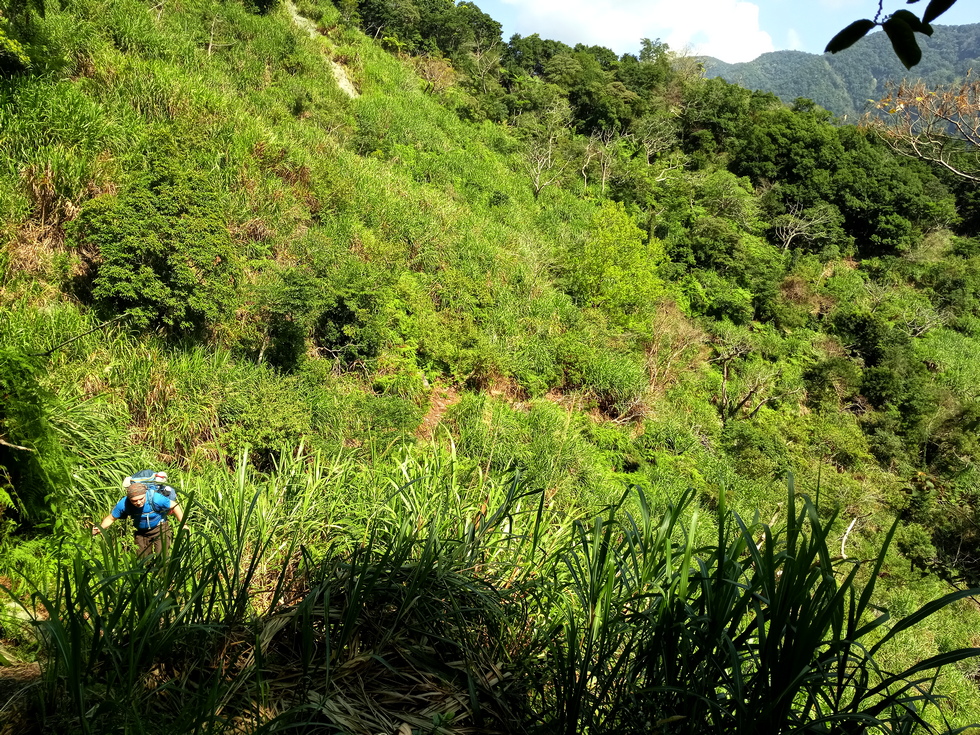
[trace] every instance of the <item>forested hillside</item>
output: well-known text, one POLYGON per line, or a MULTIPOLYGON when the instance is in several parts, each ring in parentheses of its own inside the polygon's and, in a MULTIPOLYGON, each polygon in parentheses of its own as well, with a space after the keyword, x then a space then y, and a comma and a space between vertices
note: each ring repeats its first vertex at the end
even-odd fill
POLYGON ((0 720, 21 732, 613 733, 951 731, 979 720, 977 606, 967 589, 980 579, 977 454, 980 422, 980 223, 972 184, 895 153, 871 131, 836 124, 824 109, 702 77, 698 63, 648 40, 637 57, 531 37, 501 40, 499 25, 469 2, 344 2, 65 0, 0 5, 0 720), (168 555, 138 559, 124 522, 95 537, 91 530, 121 497, 120 480, 144 467, 168 470, 186 515, 168 555))
POLYGON ((934 35, 921 37, 922 61, 911 70, 907 70, 895 54, 885 33, 874 33, 843 53, 819 55, 796 51, 778 51, 764 54, 750 62, 730 64, 708 57, 703 59, 706 76, 721 78, 749 89, 773 92, 790 105, 798 97, 808 97, 836 115, 855 121, 876 102, 885 96, 887 82, 898 83, 905 79, 923 79, 929 86, 961 83, 973 71, 980 67, 980 24, 957 26, 936 26, 934 35))

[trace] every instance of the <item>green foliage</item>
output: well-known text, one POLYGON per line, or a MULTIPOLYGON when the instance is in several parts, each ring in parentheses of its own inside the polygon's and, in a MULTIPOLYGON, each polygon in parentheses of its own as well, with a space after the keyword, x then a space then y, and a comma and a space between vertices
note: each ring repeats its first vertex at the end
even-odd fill
MULTIPOLYGON (((755 528, 734 517, 734 528, 720 518, 717 546, 712 547, 710 560, 688 578, 682 574, 677 592, 683 597, 691 584, 696 602, 671 608, 665 599, 663 629, 677 631, 674 635, 647 635, 640 659, 647 677, 664 677, 669 683, 650 692, 665 695, 645 704, 661 717, 694 707, 718 729, 738 732, 746 723, 779 731, 792 727, 821 727, 820 720, 867 722, 866 717, 898 724, 921 717, 897 702, 879 701, 878 696, 886 687, 874 658, 882 644, 937 608, 928 605, 892 628, 870 648, 859 641, 888 620, 886 615, 867 623, 864 616, 874 584, 874 575, 884 562, 884 550, 875 561, 871 581, 860 593, 855 583, 858 567, 835 575, 826 544, 830 525, 820 521, 814 506, 806 499, 798 514, 790 494, 786 535, 775 534, 765 525, 755 528), (719 687, 731 695, 723 698, 730 706, 714 707, 712 698, 688 694, 692 690, 716 693, 719 687), (707 665, 704 655, 710 651, 728 651, 731 659, 721 667, 707 665), (757 592, 771 604, 769 615, 747 601, 757 592), (832 681, 817 673, 837 669, 852 672, 832 681), (763 534, 764 548, 753 538, 755 531, 763 534), (680 626, 676 614, 690 622, 680 626), (735 561, 745 551, 749 557, 735 561)), ((914 667, 893 680, 895 684, 917 676, 914 667)), ((945 605, 959 597, 957 593, 946 598, 945 605)))
POLYGON ((136 724, 150 716, 163 729, 232 728, 246 715, 259 726, 376 729, 385 717, 420 724, 472 721, 485 728, 638 733, 680 711, 694 712, 715 730, 740 733, 762 721, 774 732, 793 727, 819 731, 828 721, 933 730, 935 669, 977 656, 977 649, 952 648, 913 665, 883 666, 888 644, 971 592, 954 592, 909 611, 892 625, 889 613, 870 604, 894 529, 871 562, 865 588, 856 584, 864 564, 833 558, 827 544, 837 515, 824 519, 809 500, 787 495, 787 527, 743 521, 719 493, 717 510, 704 517, 689 491, 659 512, 646 494, 630 491, 603 513, 578 518, 553 508, 544 492, 481 476, 447 456, 402 457, 359 504, 368 526, 334 533, 328 546, 326 524, 343 505, 343 489, 363 486, 347 461, 308 463, 297 453, 262 476, 246 465, 212 475, 186 502, 197 519, 194 535, 179 527, 172 550, 146 566, 109 533, 61 559, 52 585, 35 588, 33 600, 45 613, 36 623, 43 667, 41 714, 43 725, 65 732, 95 732, 109 721, 136 724), (421 674, 434 687, 423 703, 380 695, 406 689, 421 674), (148 670, 157 670, 165 686, 146 688, 142 682, 148 670), (328 695, 350 707, 308 707, 328 695), (262 702, 276 702, 276 710, 260 711, 262 702), (181 692, 181 706, 170 703, 174 690, 181 692))
MULTIPOLYGON (((938 594, 938 576, 980 567, 954 550, 975 546, 976 381, 967 357, 980 331, 976 246, 970 196, 801 99, 784 108, 775 97, 704 79, 660 42, 645 42, 639 57, 530 37, 499 43, 499 27, 468 3, 300 5, 319 33, 280 10, 200 0, 151 8, 135 0, 105 4, 74 0, 9 31, 27 50, 33 67, 0 83, 0 201, 4 236, 0 254, 1 343, 15 355, 44 351, 97 325, 90 311, 130 317, 65 345, 12 380, 43 397, 5 410, 2 441, 30 446, 7 431, 35 404, 52 441, 48 485, 25 485, 6 459, 8 501, 53 497, 65 533, 104 512, 133 468, 160 462, 183 472, 181 494, 199 504, 203 543, 187 545, 183 562, 202 571, 168 591, 139 587, 127 565, 82 555, 72 596, 79 652, 101 646, 89 679, 60 669, 48 692, 70 693, 98 728, 129 706, 139 669, 196 671, 131 699, 159 714, 160 729, 224 729, 195 719, 220 700, 229 727, 249 729, 283 700, 287 726, 375 732, 394 727, 521 730, 504 712, 544 731, 648 731, 657 718, 715 703, 697 721, 663 723, 662 728, 754 726, 747 716, 808 693, 737 702, 738 672, 767 671, 747 630, 772 631, 747 611, 780 593, 744 564, 761 533, 782 565, 774 578, 821 577, 820 587, 795 586, 801 600, 826 600, 849 572, 819 551, 805 574, 786 560, 813 545, 783 549, 779 522, 740 533, 733 515, 693 524, 694 501, 785 518, 775 478, 791 467, 807 490, 819 489, 821 524, 841 508, 833 539, 856 558, 875 557, 911 477, 934 477, 934 492, 907 521, 870 604, 892 600, 907 613, 938 594), (494 636, 493 672, 430 671, 449 694, 433 715, 402 709, 362 728, 330 709, 343 682, 375 680, 379 691, 408 691, 394 671, 409 652, 416 671, 432 659, 484 661, 475 641, 494 636), (95 629, 104 602, 138 626, 130 601, 164 611, 137 634, 147 658, 128 658, 125 636, 109 641, 95 629), (646 502, 653 525, 674 512, 672 547, 641 562, 624 550, 646 502), (739 666, 715 657, 729 642, 710 638, 708 602, 747 592, 732 634, 739 666), (643 650, 652 671, 690 661, 691 702, 625 671, 643 650), (159 644, 182 609, 197 615, 185 593, 229 601, 222 618, 195 617, 172 657, 159 644), (611 637, 590 628, 604 591, 568 582, 595 570, 622 605, 611 637), (270 579, 301 564, 309 577, 290 576, 291 603, 264 617, 270 579), (662 569, 664 589, 625 589, 633 563, 662 569), (634 518, 592 515, 618 498, 625 482, 645 488, 625 501, 634 518), (376 26, 395 58, 351 25, 358 10, 376 26), (225 583, 268 552, 249 588, 225 583), (311 674, 280 698, 276 688, 285 669, 311 674), (507 531, 483 549, 474 537, 506 522, 507 531), (439 639, 406 632, 440 617, 439 639), (715 550, 716 522, 725 528, 730 557, 715 550), (685 651, 685 662, 656 649, 655 638, 685 651), (262 471, 227 472, 243 454, 262 471), (684 580, 690 593, 653 612, 684 580), (343 71, 360 96, 351 98, 335 82, 343 71), (515 470, 536 493, 507 487, 515 470), (712 588, 706 568, 734 576, 712 588), (285 552, 294 542, 307 548, 306 561, 285 552), (666 508, 690 486, 689 505, 666 508), (910 557, 929 572, 906 572, 910 557), (570 537, 572 519, 590 519, 570 537)), ((935 634, 938 621, 912 650, 882 651, 881 670, 900 671, 968 639, 968 623, 935 634)), ((977 706, 964 670, 944 674, 965 725, 977 706)), ((4 555, 36 578, 48 567, 4 555)), ((3 457, 34 461, 8 446, 3 457)))
POLYGON ((642 329, 644 321, 664 295, 664 286, 657 273, 657 269, 665 257, 661 243, 654 239, 648 240, 620 203, 606 202, 593 215, 590 233, 583 239, 569 243, 562 257, 561 271, 566 290, 578 304, 596 307, 606 312, 617 325, 629 329, 642 329))
POLYGON ((464 2, 458 4, 441 0, 416 0, 394 5, 371 0, 360 0, 350 6, 367 32, 377 37, 386 37, 397 41, 402 48, 416 53, 439 51, 448 56, 453 56, 470 47, 487 48, 500 40, 501 26, 472 3, 464 2))
POLYGON ((274 267, 265 272, 255 289, 256 305, 254 331, 238 330, 243 347, 260 362, 264 361, 285 372, 293 372, 299 367, 312 345, 346 364, 376 357, 395 337, 392 331, 392 294, 385 284, 373 279, 372 269, 352 258, 340 256, 337 261, 327 262, 332 253, 320 252, 314 256, 317 262, 312 269, 300 267, 274 267))
POLYGON ((35 523, 42 520, 51 520, 49 507, 59 480, 69 469, 69 458, 58 439, 51 415, 62 407, 56 397, 40 383, 42 361, 10 346, 1 346, 0 351, 0 439, 0 511, 13 509, 26 520, 35 523))
POLYGON ((834 206, 842 214, 845 234, 855 238, 859 253, 871 255, 908 250, 916 240, 917 233, 955 216, 950 199, 927 174, 921 174, 900 163, 858 131, 830 127, 821 111, 792 112, 783 107, 756 116, 756 123, 736 145, 736 172, 750 176, 755 182, 779 180, 779 196, 784 203, 807 209, 822 201, 834 206), (878 185, 884 173, 893 184, 884 188, 878 185))
POLYGON ((307 351, 307 339, 319 309, 320 285, 313 276, 299 267, 275 273, 260 288, 260 297, 263 307, 263 322, 266 328, 266 337, 259 349, 259 362, 265 357, 272 366, 289 371, 296 368, 307 351))
POLYGON ((253 12, 264 15, 272 12, 283 4, 280 0, 244 0, 244 6, 253 12))
POLYGON ((634 419, 643 415, 647 408, 645 404, 649 381, 646 366, 632 355, 611 350, 601 350, 582 348, 581 351, 564 355, 566 378, 570 386, 581 388, 587 395, 595 400, 598 409, 608 416, 621 419, 634 419))
POLYGON ((745 324, 751 320, 754 312, 751 292, 738 286, 712 270, 695 270, 682 286, 687 299, 696 313, 707 315, 717 320, 727 320, 734 324, 745 324))
MULTIPOLYGON (((908 77, 908 70, 896 54, 888 35, 884 33, 869 33, 862 42, 852 46, 844 53, 837 53, 831 56, 786 50, 771 52, 749 62, 730 64, 709 57, 704 59, 707 76, 717 76, 750 89, 764 90, 777 94, 787 105, 804 96, 843 120, 854 121, 863 113, 869 100, 878 100, 885 96, 887 80, 899 80, 908 77)), ((961 54, 959 49, 975 47, 977 30, 974 24, 944 27, 942 32, 915 38, 923 56, 916 66, 915 77, 925 80, 930 86, 957 82, 975 63, 975 55, 971 53, 961 54)), ((872 20, 862 20, 850 25, 858 35, 872 20)), ((843 30, 839 36, 847 36, 843 30)))
POLYGON ((0 75, 6 76, 27 70, 31 67, 31 62, 22 44, 8 35, 6 22, 0 19, 0 75))
MULTIPOLYGON (((859 566, 836 570, 827 546, 830 525, 823 522, 808 499, 798 514, 791 494, 788 505, 790 524, 783 533, 726 513, 723 493, 717 526, 717 543, 693 551, 698 525, 698 514, 682 525, 681 513, 689 494, 659 518, 640 497, 640 512, 620 526, 613 515, 576 526, 572 547, 562 559, 568 570, 559 609, 563 613, 550 630, 549 658, 559 666, 554 680, 559 707, 545 723, 555 732, 645 732, 653 721, 677 723, 681 732, 691 732, 708 722, 713 731, 741 732, 764 723, 767 730, 822 730, 826 720, 897 727, 928 726, 919 709, 879 697, 887 689, 934 702, 931 692, 911 684, 921 670, 913 666, 892 680, 875 659, 888 640, 967 593, 955 593, 908 616, 878 638, 888 614, 868 620, 870 591, 886 557, 883 549, 872 563, 872 582, 862 590, 856 583, 859 566), (692 728, 675 714, 695 711, 698 724, 692 728), (757 595, 769 603, 764 610, 750 601, 757 595), (637 598, 655 602, 634 609, 637 598)), ((974 648, 928 662, 953 661, 976 654, 974 648)))
POLYGON ((570 412, 545 400, 534 401, 524 410, 515 410, 498 401, 470 395, 453 408, 449 415, 449 423, 458 434, 460 450, 498 472, 517 470, 528 487, 545 489, 564 506, 594 508, 602 504, 608 493, 610 480, 597 461, 601 453, 583 435, 582 420, 570 412))
POLYGON ((317 449, 335 451, 344 446, 382 447, 413 432, 419 426, 423 413, 418 403, 392 391, 382 395, 372 395, 356 384, 333 378, 312 366, 284 380, 270 370, 256 369, 243 372, 230 384, 217 409, 221 447, 235 457, 247 452, 260 467, 267 468, 289 447, 302 443, 317 449))
MULTIPOLYGON (((275 714, 259 716, 265 726, 310 722, 309 698, 342 692, 347 701, 376 701, 376 694, 408 685, 409 678, 425 670, 456 693, 437 709, 443 722, 470 715, 491 722, 514 720, 504 703, 511 687, 491 684, 481 674, 507 659, 519 622, 508 603, 511 596, 472 576, 474 560, 520 552, 531 544, 505 544, 515 512, 534 534, 534 515, 520 510, 520 487, 477 482, 493 505, 477 527, 469 520, 478 508, 460 501, 455 467, 435 469, 433 476, 398 485, 394 496, 383 486, 367 510, 373 518, 366 538, 335 534, 331 548, 316 559, 297 544, 323 541, 326 533, 310 533, 338 508, 352 478, 345 463, 308 467, 300 456, 284 459, 271 475, 262 478, 246 465, 213 475, 197 497, 202 513, 192 537, 181 527, 170 554, 154 560, 150 570, 110 534, 80 546, 62 562, 52 585, 34 589, 34 602, 46 615, 36 624, 44 672, 39 724, 65 732, 97 732, 108 720, 138 728, 151 716, 155 726, 174 731, 217 726, 221 732, 268 700, 284 704, 275 714), (180 707, 170 706, 168 695, 158 689, 139 691, 146 671, 159 667, 177 673, 170 685, 183 690, 180 707), (376 671, 351 681, 337 661, 358 661, 366 646, 377 652, 376 671), (415 522, 416 502, 438 497, 446 508, 419 526, 415 522), (227 645, 243 634, 252 642, 229 676, 227 645), (307 671, 301 690, 277 678, 276 671, 307 671), (433 655, 469 661, 463 671, 439 664, 433 655), (391 606, 392 594, 404 594, 405 605, 391 606), (418 639, 407 631, 423 627, 430 631, 418 639), (428 484, 428 492, 414 494, 415 483, 428 484), (341 624, 322 626, 339 612, 341 624), (496 651, 484 648, 487 640, 496 640, 496 651), (487 626, 482 635, 475 626, 478 619, 487 626), (261 599, 254 594, 272 580, 261 599), (378 616, 390 608, 395 618, 378 616)), ((415 706, 396 706, 383 712, 331 713, 326 709, 314 715, 320 726, 382 726, 372 717, 418 718, 415 706)), ((407 459, 399 469, 414 474, 423 468, 407 459)), ((517 684, 512 703, 518 705, 524 686, 517 684)))
POLYGON ((852 360, 842 356, 831 356, 808 367, 802 375, 806 385, 808 403, 814 407, 827 407, 833 410, 853 399, 861 385, 862 375, 860 367, 852 360))
POLYGON ((98 266, 92 285, 92 298, 103 309, 128 312, 138 327, 163 327, 172 334, 193 333, 214 326, 227 317, 234 302, 236 278, 239 268, 216 190, 204 176, 181 168, 178 163, 159 160, 151 165, 147 174, 118 195, 96 198, 85 206, 73 228, 75 248, 96 253, 98 266))
POLYGON ((780 435, 762 424, 761 420, 751 420, 727 422, 722 438, 728 452, 735 462, 740 475, 756 479, 779 479, 783 474, 791 459, 789 451, 780 435))
POLYGON ((914 343, 915 352, 927 367, 938 373, 937 381, 961 398, 978 398, 977 387, 980 383, 975 357, 980 346, 975 338, 950 329, 940 328, 930 331, 914 343))
POLYGON ((279 382, 259 373, 246 383, 229 394, 218 411, 219 420, 223 422, 227 428, 223 435, 223 442, 233 457, 250 450, 267 460, 285 446, 299 443, 310 430, 310 409, 302 394, 296 390, 296 386, 279 382))
POLYGON ((923 56, 914 33, 921 33, 932 37, 933 31, 930 23, 951 7, 957 0, 931 0, 921 19, 909 10, 898 10, 881 20, 881 5, 875 20, 866 20, 856 21, 840 32, 827 44, 826 52, 836 53, 850 47, 877 25, 881 25, 893 47, 895 54, 907 69, 917 65, 923 56))

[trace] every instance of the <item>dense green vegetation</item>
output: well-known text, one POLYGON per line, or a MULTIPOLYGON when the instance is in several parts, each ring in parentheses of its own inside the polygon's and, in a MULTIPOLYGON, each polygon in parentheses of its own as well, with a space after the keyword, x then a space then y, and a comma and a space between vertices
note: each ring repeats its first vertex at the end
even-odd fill
POLYGON ((697 65, 648 40, 638 57, 532 37, 501 40, 499 26, 471 4, 302 1, 295 9, 267 3, 64 0, 61 5, 7 4, 0 19, 0 573, 5 590, 0 665, 40 661, 42 678, 11 712, 44 732, 271 732, 283 729, 336 732, 744 732, 945 731, 980 720, 974 645, 979 611, 963 590, 977 581, 977 429, 980 424, 980 252, 972 190, 923 164, 897 158, 867 131, 834 124, 825 110, 701 77, 697 65), (88 527, 118 499, 120 478, 148 465, 170 469, 189 513, 170 556, 147 567, 132 556, 127 533, 92 540, 88 527))

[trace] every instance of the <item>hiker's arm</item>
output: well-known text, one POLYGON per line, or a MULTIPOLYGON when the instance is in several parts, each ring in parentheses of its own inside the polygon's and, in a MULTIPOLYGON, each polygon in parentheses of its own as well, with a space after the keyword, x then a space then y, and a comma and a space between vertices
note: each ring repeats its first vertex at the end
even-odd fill
POLYGON ((92 534, 97 535, 101 533, 101 531, 106 529, 113 524, 116 520, 113 515, 109 514, 103 518, 99 525, 92 527, 92 534))
POLYGON ((179 524, 183 522, 183 510, 179 504, 174 504, 170 510, 170 514, 174 515, 179 524))

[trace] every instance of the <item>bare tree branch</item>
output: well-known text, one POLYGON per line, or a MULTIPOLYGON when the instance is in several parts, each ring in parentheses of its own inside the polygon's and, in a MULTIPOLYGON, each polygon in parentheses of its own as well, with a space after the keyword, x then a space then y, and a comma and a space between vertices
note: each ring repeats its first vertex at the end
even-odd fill
POLYGON ((931 88, 921 81, 887 85, 888 94, 876 104, 877 113, 866 115, 863 122, 866 127, 875 131, 898 153, 930 162, 967 181, 980 182, 980 81, 968 78, 961 84, 931 88))
POLYGON ((1 445, 15 449, 29 452, 36 453, 36 450, 32 448, 18 445, 8 442, 1 438, 0 439, 0 445, 1 445))

